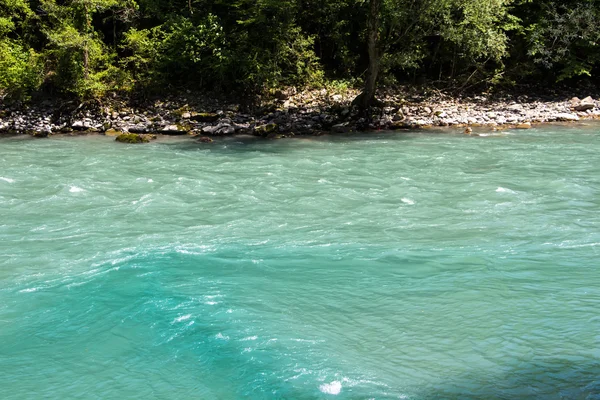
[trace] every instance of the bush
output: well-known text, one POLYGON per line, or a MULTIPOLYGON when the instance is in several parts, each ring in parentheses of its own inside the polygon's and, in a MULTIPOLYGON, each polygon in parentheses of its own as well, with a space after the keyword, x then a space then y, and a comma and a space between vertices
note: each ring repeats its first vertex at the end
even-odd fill
POLYGON ((32 50, 26 50, 19 44, 13 41, 5 39, 0 41, 0 96, 12 99, 26 99, 35 90, 39 88, 43 80, 43 73, 42 64, 39 55, 32 50))

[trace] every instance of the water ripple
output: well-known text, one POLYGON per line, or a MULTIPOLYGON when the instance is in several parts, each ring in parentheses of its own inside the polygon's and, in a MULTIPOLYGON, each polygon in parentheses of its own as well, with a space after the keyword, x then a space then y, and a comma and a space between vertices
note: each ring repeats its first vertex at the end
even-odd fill
POLYGON ((4 398, 288 398, 292 399, 567 398, 593 398, 600 390, 598 259, 600 255, 600 151, 596 124, 586 127, 539 129, 471 140, 458 133, 384 134, 271 142, 225 139, 209 146, 172 139, 143 146, 122 146, 101 137, 67 140, 0 140, 0 159, 4 160, 0 189, 0 397, 4 398))

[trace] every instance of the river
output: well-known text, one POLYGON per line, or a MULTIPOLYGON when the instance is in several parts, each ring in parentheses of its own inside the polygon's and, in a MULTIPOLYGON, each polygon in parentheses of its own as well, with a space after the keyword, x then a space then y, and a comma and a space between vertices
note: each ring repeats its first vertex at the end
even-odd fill
POLYGON ((547 126, 525 131, 488 132, 476 138, 452 131, 377 133, 272 141, 230 138, 207 145, 173 138, 144 145, 123 145, 103 136, 36 140, 0 138, 0 399, 44 398, 267 399, 600 398, 600 125, 591 123, 569 126, 547 126))

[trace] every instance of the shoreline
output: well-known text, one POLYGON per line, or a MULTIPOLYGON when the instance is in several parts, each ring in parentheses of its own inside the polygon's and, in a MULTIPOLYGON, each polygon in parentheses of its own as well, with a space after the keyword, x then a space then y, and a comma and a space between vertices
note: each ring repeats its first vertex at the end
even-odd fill
POLYGON ((358 90, 330 91, 324 89, 297 92, 294 88, 278 92, 251 111, 241 111, 240 104, 220 103, 198 97, 184 96, 170 100, 159 100, 139 106, 132 106, 122 102, 82 104, 70 109, 62 104, 54 104, 48 101, 20 108, 0 107, 0 136, 28 135, 39 138, 57 135, 68 137, 95 134, 115 137, 119 141, 127 143, 143 143, 156 139, 158 135, 187 137, 209 143, 214 137, 246 135, 270 139, 277 139, 298 136, 318 136, 332 133, 407 130, 448 127, 453 128, 484 128, 494 130, 515 129, 527 129, 537 125, 551 123, 570 123, 579 121, 600 119, 600 103, 591 97, 579 98, 562 96, 561 100, 533 98, 524 95, 494 98, 481 95, 465 98, 452 98, 439 93, 432 96, 415 95, 405 98, 405 93, 381 91, 378 97, 383 105, 372 109, 370 122, 360 117, 358 111, 350 105, 358 90))

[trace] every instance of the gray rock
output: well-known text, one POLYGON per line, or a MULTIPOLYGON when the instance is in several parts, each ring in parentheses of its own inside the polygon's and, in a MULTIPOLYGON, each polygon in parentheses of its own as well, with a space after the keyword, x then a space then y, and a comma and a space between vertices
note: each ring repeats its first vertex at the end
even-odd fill
POLYGON ((594 102, 593 98, 592 98, 588 96, 579 102, 574 108, 577 111, 583 112, 588 110, 592 110, 595 106, 595 102, 594 102))
POLYGON ((405 119, 405 116, 402 110, 398 110, 394 115, 392 118, 393 121, 401 121, 405 119))
POLYGON ((158 132, 164 135, 184 135, 188 134, 188 130, 185 127, 176 125, 167 125, 160 129, 158 132))
MULTIPOLYGON (((209 123, 216 122, 220 117, 221 116, 217 113, 195 113, 191 114, 190 119, 194 121, 205 122, 209 123)), ((220 114, 223 114, 222 110, 220 114)))
POLYGON ((238 123, 233 125, 235 132, 242 133, 246 133, 250 131, 250 124, 248 123, 238 123))
POLYGON ((201 131, 202 133, 208 135, 214 135, 216 131, 218 128, 218 126, 206 126, 201 129, 201 131))
POLYGON ((226 124, 219 124, 219 126, 216 132, 217 135, 232 135, 235 133, 235 129, 233 126, 226 124))
POLYGON ((202 129, 202 133, 209 135, 219 136, 232 135, 235 133, 235 127, 232 127, 234 126, 227 124, 221 123, 215 126, 207 126, 203 128, 202 129))
POLYGON ((72 123, 71 128, 74 130, 83 131, 91 129, 94 126, 89 122, 84 120, 80 120, 72 123))
POLYGON ((143 134, 149 132, 149 127, 143 124, 138 124, 136 125, 129 126, 124 129, 128 132, 138 134, 143 134))
POLYGON ((332 131, 338 133, 343 133, 348 132, 351 130, 351 126, 349 122, 346 122, 338 124, 332 126, 332 131))
POLYGON ((284 101, 289 99, 289 95, 286 93, 280 90, 277 90, 274 95, 274 96, 276 99, 284 101))
POLYGON ((556 121, 569 122, 574 121, 578 121, 579 117, 575 114, 567 113, 557 113, 552 116, 552 119, 556 121))
POLYGON ((573 97, 569 102, 572 109, 576 108, 581 102, 581 101, 578 97, 573 97))

